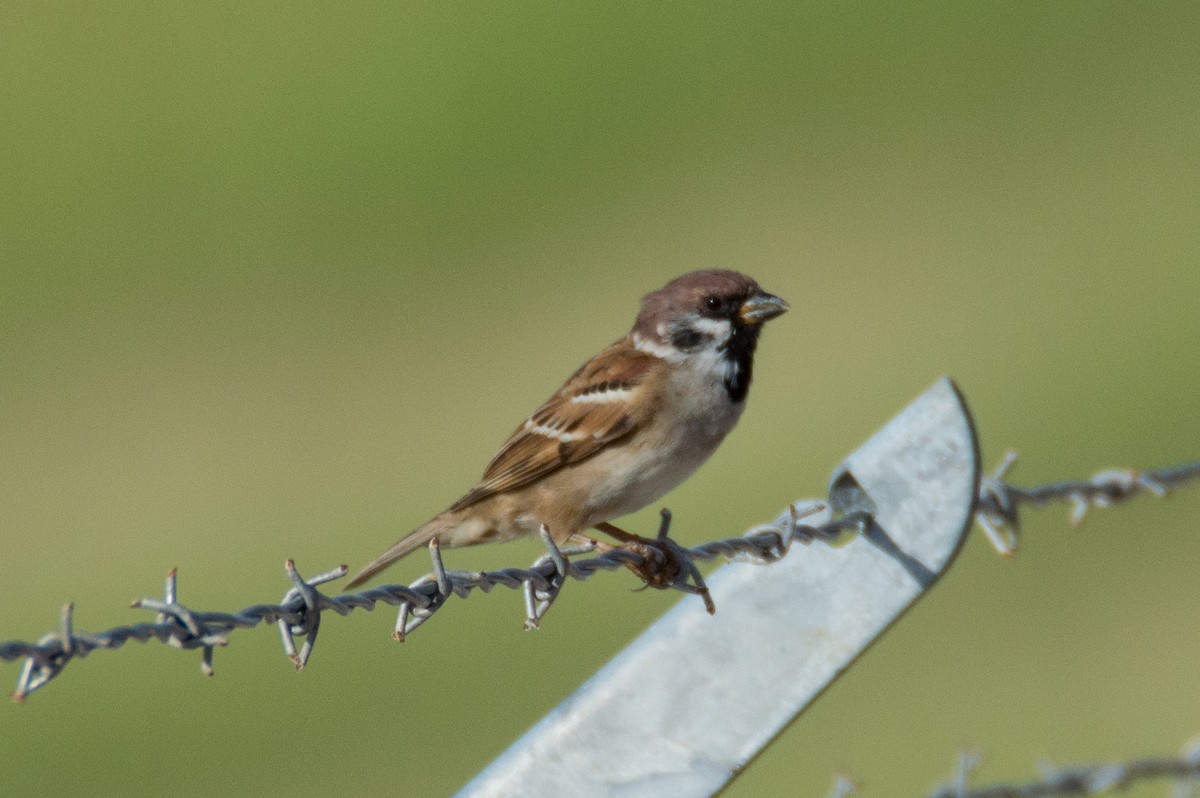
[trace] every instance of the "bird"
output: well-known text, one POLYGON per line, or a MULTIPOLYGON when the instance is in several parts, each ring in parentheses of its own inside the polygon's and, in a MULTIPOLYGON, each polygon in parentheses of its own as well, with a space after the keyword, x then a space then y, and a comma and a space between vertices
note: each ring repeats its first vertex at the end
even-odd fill
POLYGON ((416 549, 429 545, 456 547, 511 540, 547 529, 557 544, 588 539, 586 532, 594 528, 624 543, 653 541, 623 531, 609 522, 655 502, 686 479, 709 458, 742 416, 751 382, 754 354, 764 323, 788 311, 788 302, 761 289, 755 280, 734 270, 710 269, 686 273, 645 296, 630 332, 578 367, 561 388, 518 426, 487 466, 479 483, 452 505, 400 539, 356 574, 344 589, 357 587, 416 549))

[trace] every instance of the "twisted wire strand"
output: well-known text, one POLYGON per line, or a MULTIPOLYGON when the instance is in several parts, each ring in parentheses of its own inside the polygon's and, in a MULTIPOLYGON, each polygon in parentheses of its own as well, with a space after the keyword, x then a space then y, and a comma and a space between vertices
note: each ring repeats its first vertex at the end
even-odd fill
POLYGON ((1004 481, 1019 457, 1015 452, 1008 451, 993 473, 983 478, 975 518, 995 549, 1005 557, 1015 556, 1021 529, 1019 510, 1021 505, 1042 506, 1052 501, 1065 501, 1071 505, 1070 524, 1079 527, 1093 507, 1105 508, 1141 495, 1164 498, 1175 488, 1200 477, 1200 461, 1157 469, 1116 468, 1099 471, 1086 480, 1054 482, 1032 487, 1017 487, 1004 481))
MULTIPOLYGON (((156 621, 119 626, 97 633, 74 631, 72 603, 63 607, 58 628, 33 642, 0 642, 0 661, 25 660, 12 699, 19 702, 58 676, 70 662, 98 650, 115 650, 130 642, 146 643, 154 640, 182 650, 201 649, 201 672, 211 676, 214 648, 225 646, 232 631, 272 623, 278 626, 285 655, 300 671, 309 661, 324 613, 346 615, 357 609, 371 611, 380 603, 399 608, 394 637, 401 642, 454 596, 465 598, 477 590, 486 594, 498 586, 525 592, 526 629, 536 629, 569 578, 582 582, 598 572, 630 567, 652 587, 671 588, 698 595, 711 613, 714 609, 697 562, 720 558, 767 563, 783 558, 795 542, 834 541, 847 532, 861 532, 871 519, 861 512, 830 519, 828 506, 818 500, 792 503, 774 522, 755 527, 741 536, 715 540, 685 549, 668 536, 670 514, 665 510, 657 539, 601 550, 591 545, 560 549, 543 526, 542 539, 548 550, 529 567, 474 572, 445 568, 436 542, 429 547, 434 571, 409 585, 384 585, 345 595, 327 595, 316 588, 346 575, 345 565, 305 580, 290 559, 284 565, 291 586, 278 604, 256 604, 233 613, 192 610, 177 600, 177 571, 167 573, 163 599, 143 598, 131 606, 156 612, 156 621)), ((1015 555, 1020 529, 1019 507, 1058 500, 1072 503, 1072 523, 1079 524, 1090 507, 1105 507, 1141 495, 1166 496, 1170 489, 1200 477, 1200 461, 1157 470, 1116 469, 1099 472, 1087 480, 1018 488, 1003 481, 1017 458, 1010 452, 993 474, 983 479, 976 506, 976 519, 992 544, 1003 556, 1015 555)))
MULTIPOLYGON (((972 773, 980 764, 981 758, 977 752, 964 752, 950 781, 934 790, 928 798, 1053 798, 1057 796, 1092 795, 1128 789, 1137 783, 1158 778, 1171 778, 1175 782, 1172 796, 1195 796, 1200 786, 1200 741, 1194 740, 1186 745, 1178 757, 1150 757, 1128 761, 1059 767, 1041 764, 1042 777, 1038 780, 1022 784, 999 784, 976 788, 970 786, 972 773)), ((855 789, 840 794, 853 795, 855 789)))

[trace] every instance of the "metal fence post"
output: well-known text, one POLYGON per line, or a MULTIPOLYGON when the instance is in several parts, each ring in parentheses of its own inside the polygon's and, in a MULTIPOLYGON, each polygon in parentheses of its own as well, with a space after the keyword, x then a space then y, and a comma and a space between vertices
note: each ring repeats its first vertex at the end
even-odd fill
POLYGON ((980 480, 979 454, 972 421, 960 394, 949 379, 941 379, 846 460, 833 476, 829 503, 832 512, 859 523, 861 535, 842 547, 815 546, 767 567, 735 562, 721 567, 706 581, 719 611, 710 617, 698 601, 684 599, 460 791, 461 798, 526 795, 618 796, 708 796, 720 791, 932 584, 954 558, 974 515, 980 480))

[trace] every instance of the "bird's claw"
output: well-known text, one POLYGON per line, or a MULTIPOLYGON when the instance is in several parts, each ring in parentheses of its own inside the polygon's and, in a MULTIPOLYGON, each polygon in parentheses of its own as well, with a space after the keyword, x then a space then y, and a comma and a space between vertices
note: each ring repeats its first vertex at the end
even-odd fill
POLYGON ((621 547, 637 555, 640 561, 626 562, 626 566, 644 583, 639 590, 651 587, 658 589, 675 589, 701 596, 708 614, 715 614, 715 605, 702 575, 689 554, 668 536, 671 515, 669 511, 663 509, 660 529, 656 539, 637 537, 624 541, 621 547))
POLYGON ((684 566, 670 544, 655 539, 644 538, 625 543, 622 547, 638 555, 641 562, 626 562, 627 567, 644 582, 642 589, 649 587, 660 589, 670 588, 684 570, 684 566))

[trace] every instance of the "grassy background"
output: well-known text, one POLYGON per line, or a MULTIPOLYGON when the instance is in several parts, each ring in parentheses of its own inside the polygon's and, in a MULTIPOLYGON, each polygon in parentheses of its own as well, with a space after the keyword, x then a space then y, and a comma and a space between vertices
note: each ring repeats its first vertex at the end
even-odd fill
MULTIPOLYGON (((285 556, 309 574, 344 561, 356 566, 469 488, 502 438, 581 361, 627 328, 640 295, 692 267, 729 266, 749 272, 795 307, 765 335, 751 410, 715 459, 667 499, 685 541, 732 533, 772 516, 793 497, 819 495, 834 464, 939 374, 954 374, 972 402, 989 464, 1011 446, 1025 453, 1017 482, 1076 477, 1113 464, 1167 465, 1200 455, 1197 349, 1200 287, 1200 5, 1118 3, 861 5, 606 3, 592 8, 518 2, 498 4, 6 4, 0 14, 0 597, 4 638, 32 638, 53 626, 61 602, 77 601, 79 627, 91 630, 146 617, 123 607, 179 565, 182 600, 224 610, 281 596, 285 556)), ((329 622, 309 670, 293 675, 271 630, 239 634, 204 680, 193 657, 144 646, 93 656, 22 707, 0 709, 0 792, 115 794, 446 794, 464 782, 677 598, 630 591, 629 576, 598 580, 567 595, 538 634, 523 635, 517 594, 456 604, 402 648, 390 642, 390 612, 329 622)), ((876 795, 919 795, 947 772, 964 744, 988 752, 982 779, 1031 777, 1037 758, 1070 761, 1173 751, 1197 729, 1199 493, 1097 513, 1082 533, 1068 529, 1060 508, 1029 515, 1023 557, 1004 564, 975 536, 940 588, 869 653, 727 793, 732 796, 824 795, 835 771, 854 773, 876 795)), ((535 545, 452 553, 452 565, 477 568, 530 562, 535 545)), ((409 580, 425 569, 413 560, 391 574, 409 580)), ((653 509, 631 523, 653 529, 653 509)))

